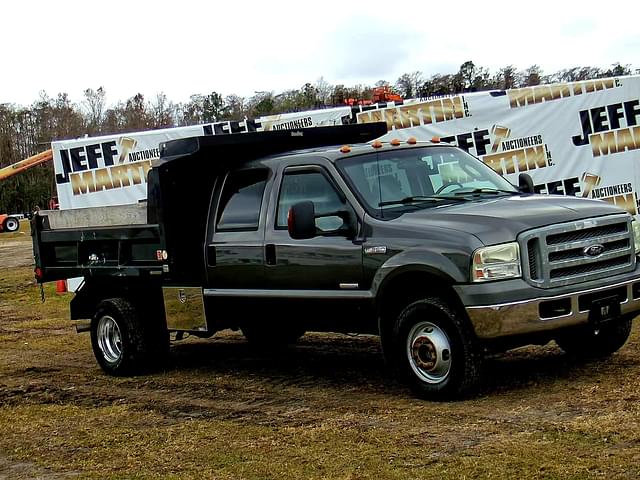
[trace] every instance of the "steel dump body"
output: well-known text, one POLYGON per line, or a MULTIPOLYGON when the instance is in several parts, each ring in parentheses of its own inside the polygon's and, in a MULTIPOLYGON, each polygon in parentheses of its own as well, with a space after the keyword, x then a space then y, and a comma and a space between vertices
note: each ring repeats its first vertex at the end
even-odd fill
POLYGON ((146 219, 146 204, 128 206, 101 207, 71 210, 38 211, 32 220, 34 241, 34 252, 36 263, 42 270, 42 278, 48 281, 87 276, 146 276, 162 272, 161 258, 158 260, 156 253, 160 248, 160 230, 158 224, 147 224, 146 219))

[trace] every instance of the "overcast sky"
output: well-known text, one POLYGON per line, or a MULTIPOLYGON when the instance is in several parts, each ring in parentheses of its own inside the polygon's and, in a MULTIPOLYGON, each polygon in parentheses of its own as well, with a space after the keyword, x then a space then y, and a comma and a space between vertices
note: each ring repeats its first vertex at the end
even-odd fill
POLYGON ((640 30, 637 25, 640 1, 570 2, 542 0, 500 2, 474 1, 356 1, 342 0, 252 1, 134 0, 122 1, 20 0, 0 3, 0 103, 31 104, 43 89, 51 96, 64 91, 78 103, 85 88, 105 87, 109 106, 141 92, 148 98, 162 91, 174 102, 186 102, 191 94, 215 92, 250 97, 257 90, 281 91, 300 87, 307 82, 315 83, 321 76, 331 84, 373 84, 382 78, 393 83, 401 74, 420 70, 427 77, 437 73, 455 73, 467 59, 493 72, 510 64, 521 70, 538 63, 546 74, 574 66, 606 67, 616 62, 640 68, 640 30))

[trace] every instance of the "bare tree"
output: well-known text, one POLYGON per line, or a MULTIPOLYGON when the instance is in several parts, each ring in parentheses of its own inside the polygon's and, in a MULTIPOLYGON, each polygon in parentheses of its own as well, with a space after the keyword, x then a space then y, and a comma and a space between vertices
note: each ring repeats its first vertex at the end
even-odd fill
POLYGON ((324 78, 325 77, 320 77, 315 84, 315 88, 318 101, 323 105, 328 105, 331 101, 331 96, 333 88, 324 78))
POLYGON ((104 115, 106 96, 106 92, 101 85, 96 91, 91 88, 87 88, 84 92, 84 100, 81 105, 84 109, 87 127, 87 133, 91 134, 100 132, 101 125, 104 115))
POLYGON ((395 88, 399 93, 399 94, 405 98, 413 98, 417 96, 424 82, 422 72, 414 71, 415 72, 402 74, 396 81, 395 88))
POLYGON ((150 104, 150 126, 153 128, 160 128, 175 126, 175 106, 173 102, 169 101, 164 93, 162 92, 156 94, 155 99, 150 104))
POLYGON ((520 74, 521 78, 520 82, 520 86, 524 87, 529 86, 533 86, 541 84, 543 79, 543 72, 540 66, 534 64, 526 69, 520 74))

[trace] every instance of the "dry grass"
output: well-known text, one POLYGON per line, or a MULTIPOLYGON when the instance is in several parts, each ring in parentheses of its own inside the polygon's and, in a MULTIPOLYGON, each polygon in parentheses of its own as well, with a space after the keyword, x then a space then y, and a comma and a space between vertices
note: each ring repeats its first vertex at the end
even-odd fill
POLYGON ((46 303, 42 304, 29 267, 3 268, 0 295, 0 478, 176 478, 265 479, 336 478, 340 479, 471 478, 640 478, 640 393, 637 380, 640 373, 640 328, 636 325, 630 342, 606 363, 573 364, 554 345, 519 350, 490 360, 485 390, 475 399, 460 402, 432 403, 416 400, 384 370, 377 340, 370 337, 353 338, 335 335, 306 335, 297 347, 271 355, 251 350, 238 334, 227 334, 211 340, 190 339, 174 346, 170 365, 165 371, 137 378, 113 378, 102 375, 93 358, 87 335, 76 335, 66 313, 70 295, 55 295, 53 285, 46 285, 46 303))

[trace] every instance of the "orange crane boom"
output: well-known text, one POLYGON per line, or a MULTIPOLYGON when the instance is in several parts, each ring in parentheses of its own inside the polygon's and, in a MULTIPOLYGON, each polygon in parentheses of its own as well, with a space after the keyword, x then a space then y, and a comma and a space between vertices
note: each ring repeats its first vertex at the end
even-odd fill
POLYGON ((0 181, 40 164, 45 163, 53 159, 52 149, 49 149, 45 151, 0 169, 0 181))
MULTIPOLYGON (((50 149, 32 156, 0 169, 0 181, 4 180, 23 171, 27 170, 35 166, 52 160, 53 156, 52 150, 50 149)), ((20 227, 19 217, 5 214, 0 214, 0 232, 16 232, 20 227)))

